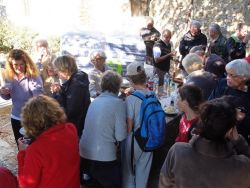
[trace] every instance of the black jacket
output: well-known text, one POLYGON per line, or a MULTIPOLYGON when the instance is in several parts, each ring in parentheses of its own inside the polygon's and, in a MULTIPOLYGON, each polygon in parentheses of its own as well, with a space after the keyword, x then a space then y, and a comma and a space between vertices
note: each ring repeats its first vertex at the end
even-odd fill
POLYGON ((205 34, 204 36, 204 34, 200 32, 197 36, 192 36, 190 31, 186 33, 182 38, 180 42, 179 49, 181 56, 182 54, 182 59, 188 54, 191 48, 195 46, 202 45, 204 46, 204 50, 206 48, 207 44, 207 38, 205 34))
POLYGON ((245 58, 246 54, 246 43, 245 43, 241 41, 236 37, 232 36, 233 37, 228 38, 227 43, 227 51, 229 55, 228 60, 228 62, 233 60, 236 59, 240 59, 245 58))
POLYGON ((244 107, 246 115, 246 116, 242 121, 238 123, 237 128, 238 132, 242 135, 244 136, 250 146, 250 88, 249 90, 250 86, 248 82, 247 86, 248 84, 248 91, 246 92, 240 91, 227 86, 227 83, 226 78, 224 78, 219 81, 216 88, 214 89, 209 98, 209 100, 221 97, 225 95, 232 96, 233 98, 230 102, 234 104, 235 107, 240 108, 244 107))
POLYGON ((226 62, 228 62, 228 58, 227 45, 227 39, 221 34, 220 34, 216 41, 215 41, 213 46, 209 46, 209 51, 210 49, 211 54, 216 54, 222 58, 224 58, 222 59, 226 62))
POLYGON ((57 94, 56 98, 60 104, 64 109, 67 116, 68 121, 69 121, 75 124, 77 128, 79 139, 81 135, 84 125, 85 118, 90 102, 89 83, 88 76, 85 72, 79 71, 78 71, 71 76, 69 80, 62 84, 61 88, 61 92, 57 94))
POLYGON ((155 42, 156 41, 154 41, 148 38, 152 38, 150 37, 155 36, 157 41, 159 39, 161 34, 160 33, 158 30, 153 27, 152 29, 149 29, 145 27, 141 29, 140 34, 145 44, 146 48, 146 55, 153 58, 153 46, 155 42))
POLYGON ((200 70, 198 70, 191 73, 186 77, 186 83, 185 81, 184 85, 193 85, 198 87, 202 90, 202 94, 204 101, 206 101, 215 87, 216 87, 217 81, 213 75, 212 73, 206 71, 200 70))

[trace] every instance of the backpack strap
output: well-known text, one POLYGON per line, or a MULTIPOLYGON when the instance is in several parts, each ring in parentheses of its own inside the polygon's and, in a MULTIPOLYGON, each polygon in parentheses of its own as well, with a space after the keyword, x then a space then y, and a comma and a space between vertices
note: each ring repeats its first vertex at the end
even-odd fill
POLYGON ((149 94, 144 95, 140 92, 138 91, 136 91, 131 94, 132 95, 142 100, 142 101, 151 96, 155 96, 155 93, 154 92, 150 92, 149 94))
POLYGON ((131 159, 130 163, 131 161, 131 166, 132 174, 135 175, 134 159, 134 137, 135 137, 134 133, 134 129, 132 129, 132 133, 131 146, 131 156, 129 157, 131 157, 130 161, 131 159))
MULTIPOLYGON (((131 157, 130 155, 131 159, 130 158, 132 173, 135 175, 134 157, 134 146, 135 132, 133 127, 132 132, 131 148, 131 157)), ((150 93, 145 95, 138 91, 136 91, 131 94, 132 95, 138 98, 143 101, 144 100, 149 97, 151 96, 155 96, 155 93, 154 92, 150 92, 150 93)))
MULTIPOLYGON (((135 132, 133 127, 132 132, 131 147, 131 154, 130 158, 131 157, 130 159, 132 174, 135 175, 134 158, 134 146, 135 132)), ((147 98, 141 93, 142 92, 136 91, 131 94, 132 95, 138 98, 143 101, 144 100, 147 98)))
POLYGON ((140 92, 138 91, 136 91, 132 93, 132 95, 142 100, 142 101, 145 100, 145 96, 140 92))

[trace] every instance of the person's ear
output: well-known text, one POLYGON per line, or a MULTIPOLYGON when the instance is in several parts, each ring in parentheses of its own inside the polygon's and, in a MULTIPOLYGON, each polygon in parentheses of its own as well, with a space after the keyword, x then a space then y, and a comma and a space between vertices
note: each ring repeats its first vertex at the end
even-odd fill
POLYGON ((183 106, 188 107, 189 107, 189 105, 187 101, 188 100, 183 99, 185 100, 182 100, 183 106))
POLYGON ((228 139, 232 138, 233 132, 233 127, 227 131, 225 135, 225 138, 229 138, 228 139))
POLYGON ((244 76, 242 77, 244 81, 248 81, 248 77, 244 76))
POLYGON ((235 141, 239 139, 239 137, 240 137, 236 128, 236 126, 233 127, 227 131, 226 135, 225 133, 225 138, 227 138, 231 140, 235 140, 235 141))

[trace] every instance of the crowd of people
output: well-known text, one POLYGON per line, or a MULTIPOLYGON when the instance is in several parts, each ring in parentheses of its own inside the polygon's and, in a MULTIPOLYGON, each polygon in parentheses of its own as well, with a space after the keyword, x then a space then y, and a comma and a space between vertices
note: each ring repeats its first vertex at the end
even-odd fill
MULTIPOLYGON (((106 53, 101 50, 93 51, 89 58, 94 67, 88 74, 78 69, 75 58, 69 55, 64 55, 56 57, 50 52, 47 40, 37 39, 35 43, 35 54, 33 58, 22 49, 12 49, 8 54, 0 90, 2 99, 12 99, 11 123, 18 150, 17 158, 18 162, 18 170, 17 181, 8 169, 0 167, 0 187, 2 182, 11 183, 5 187, 15 187, 28 188, 37 187, 46 188, 62 187, 79 188, 81 183, 90 188, 147 188, 154 152, 143 151, 134 137, 135 132, 141 125, 141 110, 142 100, 134 95, 129 95, 135 91, 146 97, 151 94, 147 84, 149 79, 142 63, 134 61, 127 66, 126 78, 130 84, 130 88, 121 96, 122 77, 106 65, 106 53), (19 130, 24 128, 24 133, 19 130)), ((145 62, 152 65, 159 79, 159 89, 163 86, 165 74, 171 74, 173 82, 178 80, 178 85, 176 103, 181 115, 176 143, 172 146, 167 155, 159 176, 159 188, 182 187, 226 187, 231 188, 250 187, 250 61, 250 57, 246 57, 246 45, 250 39, 246 24, 239 23, 234 34, 228 39, 222 35, 220 26, 213 22, 209 27, 209 37, 201 32, 201 22, 194 20, 190 23, 190 29, 182 38, 179 44, 179 52, 182 56, 179 67, 180 75, 173 74, 171 67, 172 60, 176 55, 171 41, 172 33, 167 27, 161 33, 156 29, 152 18, 148 18, 145 26, 140 33, 146 49, 145 62)))

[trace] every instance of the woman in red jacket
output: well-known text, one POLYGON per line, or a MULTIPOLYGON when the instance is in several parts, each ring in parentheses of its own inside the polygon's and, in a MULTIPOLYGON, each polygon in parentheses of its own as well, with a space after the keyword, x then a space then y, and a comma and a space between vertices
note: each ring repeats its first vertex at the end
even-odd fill
POLYGON ((18 188, 18 183, 16 178, 9 169, 8 169, 4 167, 0 166, 0 187, 3 188, 18 188))
POLYGON ((199 107, 201 103, 202 105, 203 99, 202 93, 201 89, 195 86, 191 85, 185 85, 180 88, 179 89, 179 94, 177 98, 177 105, 180 111, 184 112, 183 113, 182 117, 179 124, 179 131, 178 135, 176 139, 176 142, 189 142, 192 136, 191 132, 195 127, 198 120, 199 114, 199 107))
POLYGON ((26 132, 26 136, 31 140, 31 144, 26 144, 27 139, 20 138, 18 141, 19 146, 18 161, 18 179, 21 188, 53 188, 57 187, 64 188, 80 188, 79 175, 79 152, 77 131, 73 124, 65 122, 66 117, 62 109, 54 99, 43 95, 31 98, 22 109, 22 125, 26 132))

